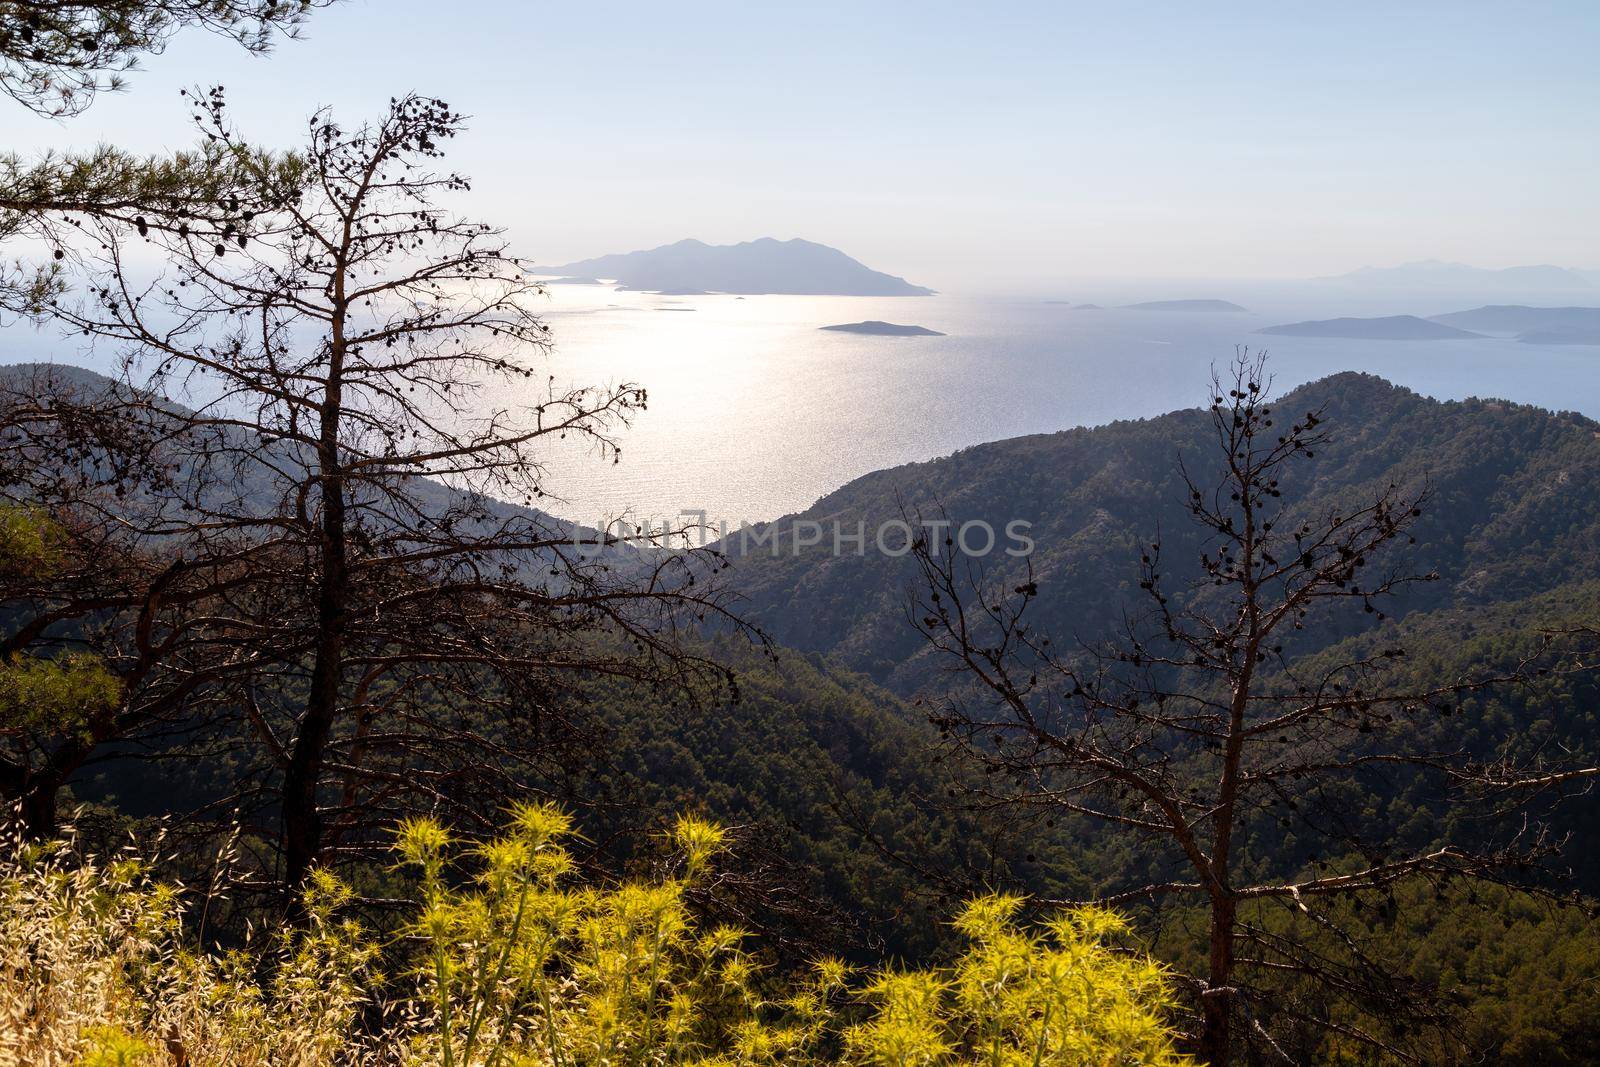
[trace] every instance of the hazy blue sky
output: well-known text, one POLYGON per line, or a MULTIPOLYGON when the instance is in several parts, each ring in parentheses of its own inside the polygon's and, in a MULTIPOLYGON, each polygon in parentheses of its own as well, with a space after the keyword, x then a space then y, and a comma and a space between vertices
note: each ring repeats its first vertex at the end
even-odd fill
POLYGON ((188 135, 178 87, 222 81, 247 132, 262 142, 292 145, 305 113, 324 103, 354 121, 410 88, 443 97, 475 118, 450 161, 475 177, 474 213, 512 229, 519 252, 550 262, 693 237, 717 242, 797 235, 839 246, 874 266, 943 288, 989 288, 1027 276, 1150 275, 1307 276, 1430 256, 1496 266, 1536 262, 1600 268, 1600 2, 1452 2, 996 3, 515 3, 502 0, 355 0, 315 15, 307 37, 257 61, 201 35, 184 36, 134 78, 131 90, 63 126, 0 108, 5 144, 20 149, 110 139, 149 150, 183 143, 188 135))

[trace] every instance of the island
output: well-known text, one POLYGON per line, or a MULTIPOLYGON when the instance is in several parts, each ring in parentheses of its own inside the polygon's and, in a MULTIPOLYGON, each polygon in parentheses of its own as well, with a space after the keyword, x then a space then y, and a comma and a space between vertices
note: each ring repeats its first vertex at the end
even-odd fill
POLYGON ((867 320, 862 322, 821 326, 820 330, 883 336, 946 336, 945 334, 917 325, 904 325, 875 320, 867 320))
POLYGON ((1600 307, 1540 307, 1517 305, 1488 305, 1479 308, 1429 317, 1430 321, 1469 330, 1489 333, 1524 334, 1531 332, 1557 334, 1600 335, 1600 307))
POLYGON ((1248 310, 1238 305, 1224 300, 1210 299, 1180 299, 1143 302, 1123 306, 1125 309, 1147 311, 1236 312, 1244 312, 1248 310))
POLYGON ((1522 343, 1545 345, 1587 345, 1600 346, 1600 329, 1590 330, 1573 329, 1571 330, 1536 330, 1523 332, 1517 336, 1517 340, 1522 343))
POLYGON ((1454 292, 1475 294, 1580 292, 1593 290, 1596 282, 1584 272, 1552 265, 1528 265, 1494 269, 1436 260, 1423 260, 1392 267, 1367 267, 1341 275, 1312 279, 1316 282, 1352 288, 1393 292, 1454 292))
POLYGON ((782 241, 768 237, 732 245, 710 245, 692 238, 652 249, 610 255, 558 265, 529 268, 529 274, 611 278, 623 289, 652 292, 871 296, 928 296, 934 291, 869 268, 835 248, 799 239, 782 241))
POLYGON ((1075 311, 1096 310, 1104 310, 1103 306, 1092 303, 1074 305, 1071 309, 1075 311))
POLYGON ((1308 337, 1344 338, 1377 340, 1438 340, 1478 338, 1482 335, 1411 315, 1400 315, 1374 318, 1345 317, 1326 320, 1317 320, 1267 327, 1256 332, 1263 334, 1308 337))
POLYGON ((588 277, 557 277, 544 280, 541 284, 548 285, 599 285, 603 284, 599 279, 588 277))

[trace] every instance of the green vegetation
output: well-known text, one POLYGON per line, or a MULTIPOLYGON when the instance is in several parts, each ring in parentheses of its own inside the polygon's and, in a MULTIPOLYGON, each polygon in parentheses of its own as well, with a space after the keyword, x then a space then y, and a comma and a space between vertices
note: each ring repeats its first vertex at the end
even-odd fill
POLYGON ((96 657, 81 654, 65 656, 58 660, 39 660, 18 656, 0 670, 0 732, 71 730, 86 722, 91 715, 115 703, 120 693, 119 682, 96 657))
MULTIPOLYGON (((1275 1041, 1299 1062, 1369 1067, 1406 1062, 1446 1065, 1489 1063, 1511 1067, 1575 1067, 1596 1062, 1600 1054, 1593 1022, 1600 1005, 1600 930, 1590 909, 1562 905, 1539 895, 1496 886, 1437 886, 1420 879, 1398 884, 1391 893, 1339 905, 1329 917, 1352 941, 1293 908, 1264 905, 1247 909, 1248 921, 1276 935, 1291 937, 1348 963, 1343 986, 1286 980, 1274 1029, 1275 1041), (1398 993, 1428 1006, 1423 1016, 1375 1011, 1369 1000, 1398 993), (1384 1052, 1358 1034, 1383 1042, 1392 1051, 1384 1052), (1350 944, 1358 944, 1363 955, 1349 959, 1350 944)), ((1171 915, 1151 951, 1181 971, 1203 965, 1196 937, 1205 922, 1199 913, 1171 915)), ((1146 916, 1135 920, 1141 928, 1153 928, 1146 916)))
MULTIPOLYGON (((946 793, 954 770, 936 762, 935 736, 918 710, 857 674, 827 667, 815 657, 785 652, 774 661, 738 639, 708 643, 702 653, 738 673, 739 699, 710 686, 670 705, 645 683, 619 678, 593 678, 585 687, 583 704, 562 711, 590 724, 591 741, 568 765, 540 771, 511 758, 491 775, 559 801, 580 815, 588 838, 575 849, 587 865, 618 871, 647 861, 651 837, 682 811, 695 811, 728 827, 730 854, 717 910, 773 942, 800 944, 862 962, 884 959, 927 960, 954 943, 949 927, 926 920, 989 886, 1056 898, 1084 894, 1091 885, 1070 842, 1041 842, 1029 826, 1011 826, 948 807, 946 793)), ((249 764, 184 759, 181 746, 163 758, 158 789, 146 761, 114 760, 74 783, 74 798, 95 816, 79 825, 107 842, 151 826, 159 816, 185 817, 225 800, 232 782, 256 773, 249 764)), ((516 723, 488 717, 472 724, 504 750, 515 744, 516 723)), ((458 826, 477 828, 496 813, 485 811, 458 826)))
POLYGON ((913 708, 859 676, 826 667, 800 654, 783 653, 775 664, 732 640, 717 643, 714 657, 738 671, 741 698, 735 703, 711 693, 695 707, 661 708, 641 686, 614 684, 596 687, 605 729, 598 779, 586 790, 581 782, 552 783, 551 792, 585 808, 585 820, 600 840, 614 840, 610 863, 627 863, 643 826, 659 825, 676 811, 698 810, 732 828, 752 922, 769 935, 809 941, 854 959, 927 958, 952 940, 948 928, 925 921, 967 894, 998 885, 1058 898, 1088 888, 1069 851, 1050 849, 1052 864, 1028 864, 1026 855, 1041 846, 1030 834, 948 807, 932 731, 913 708))
MULTIPOLYGON (((1177 459, 1200 471, 1212 470, 1209 420, 1192 409, 1153 418, 982 444, 940 459, 868 474, 838 489, 801 514, 778 521, 780 552, 763 545, 742 555, 734 538, 734 583, 749 598, 745 612, 787 646, 827 653, 906 695, 945 684, 904 619, 904 595, 917 570, 908 558, 831 553, 829 543, 792 552, 786 532, 794 520, 813 520, 851 530, 900 518, 902 508, 932 518, 942 510, 954 521, 984 520, 999 531, 1012 519, 1028 520, 1036 547, 1030 561, 1041 592, 1031 610, 1040 629, 1093 640, 1118 631, 1126 608, 1138 599, 1139 556, 1150 535, 1161 531, 1171 586, 1195 575, 1203 538, 1188 522, 1187 496, 1177 459)), ((1284 521, 1317 517, 1377 495, 1390 483, 1430 489, 1430 503, 1403 552, 1408 568, 1437 571, 1444 580, 1408 591, 1389 614, 1502 603, 1591 579, 1600 569, 1600 422, 1487 399, 1440 403, 1370 375, 1345 372, 1291 391, 1276 405, 1285 415, 1319 408, 1334 434, 1311 462, 1283 477, 1282 496, 1295 505, 1284 521)), ((983 561, 1002 581, 1021 576, 1024 562, 996 554, 983 561)), ((1351 634, 1350 628, 1308 629, 1302 640, 1330 644, 1351 634)))
MULTIPOLYGON (((82 728, 92 716, 115 704, 120 695, 120 683, 99 658, 83 652, 67 653, 50 659, 15 653, 0 668, 0 739, 82 728)), ((62 564, 62 530, 50 517, 30 508, 0 505, 0 576, 36 579, 56 571, 62 564)))
MULTIPOLYGON (((100 656, 84 650, 12 649, 0 659, 0 791, 26 824, 54 811, 59 782, 39 766, 49 762, 41 750, 44 739, 91 737, 103 716, 121 701, 122 685, 100 656)), ((61 569, 63 530, 52 518, 30 507, 0 506, 0 584, 30 586, 61 569)))

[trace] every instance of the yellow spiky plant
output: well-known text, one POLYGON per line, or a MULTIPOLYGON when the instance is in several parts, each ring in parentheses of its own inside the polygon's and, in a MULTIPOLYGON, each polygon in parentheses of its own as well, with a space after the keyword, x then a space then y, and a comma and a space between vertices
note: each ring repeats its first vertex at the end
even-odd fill
POLYGON ((400 935, 383 940, 349 917, 351 892, 330 874, 318 873, 306 896, 309 924, 254 951, 210 952, 188 940, 182 891, 158 882, 135 860, 92 861, 64 847, 12 846, 0 871, 0 1063, 69 1067, 331 1067, 336 1064, 477 1067, 738 1067, 749 1065, 928 1067, 1181 1066, 1170 1027, 1171 991, 1162 968, 1140 955, 1111 947, 1125 935, 1121 918, 1103 909, 1078 909, 1027 925, 1021 898, 993 895, 970 901, 954 922, 970 947, 947 968, 856 973, 838 960, 821 960, 782 982, 755 957, 742 930, 698 921, 689 890, 714 891, 709 874, 725 846, 723 830, 699 818, 682 817, 670 833, 675 859, 670 877, 602 886, 581 882, 568 847, 573 820, 554 806, 533 803, 513 810, 499 838, 467 847, 430 819, 404 822, 397 830, 395 854, 416 881, 418 903, 400 935))

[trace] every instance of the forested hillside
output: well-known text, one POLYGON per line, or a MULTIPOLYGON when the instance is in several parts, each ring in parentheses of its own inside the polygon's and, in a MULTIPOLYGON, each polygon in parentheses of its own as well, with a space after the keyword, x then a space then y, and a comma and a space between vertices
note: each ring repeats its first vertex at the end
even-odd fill
MULTIPOLYGON (((1035 608, 1039 624, 1059 637, 1093 640, 1115 627, 1135 590, 1141 546, 1159 532, 1176 581, 1195 573, 1200 534, 1190 525, 1180 462, 1208 470, 1215 463, 1210 421, 1197 409, 1156 418, 978 445, 942 459, 876 472, 834 491, 803 513, 776 521, 777 548, 728 540, 736 585, 748 598, 744 613, 793 647, 828 652, 902 692, 917 692, 934 680, 922 644, 906 625, 906 586, 915 573, 911 561, 874 552, 833 554, 831 539, 793 551, 790 527, 806 519, 853 534, 859 522, 869 531, 903 516, 986 522, 999 531, 1014 518, 1029 521, 1036 548, 1026 564, 997 550, 981 562, 1007 581, 1029 566, 1041 592, 1035 608)), ((1288 419, 1313 408, 1324 412, 1332 438, 1309 462, 1287 475, 1280 489, 1299 515, 1347 508, 1390 482, 1430 487, 1431 501, 1405 554, 1411 567, 1439 572, 1442 582, 1408 591, 1393 614, 1509 601, 1592 577, 1600 566, 1600 425, 1589 419, 1489 400, 1438 402, 1370 376, 1350 372, 1305 386, 1284 396, 1278 408, 1288 419)), ((1344 635, 1320 629, 1311 639, 1327 641, 1344 635)))

